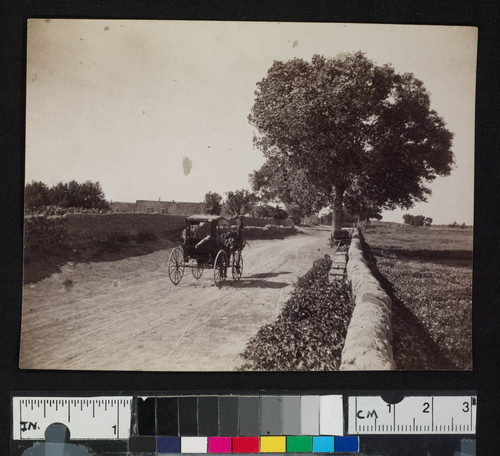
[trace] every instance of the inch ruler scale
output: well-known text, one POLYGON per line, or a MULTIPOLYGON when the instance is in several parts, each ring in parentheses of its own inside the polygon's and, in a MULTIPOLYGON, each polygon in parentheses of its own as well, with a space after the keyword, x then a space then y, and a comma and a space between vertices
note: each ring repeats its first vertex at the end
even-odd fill
POLYGON ((46 428, 53 423, 62 423, 70 430, 71 439, 128 439, 130 435, 130 430, 132 414, 132 396, 108 396, 104 397, 14 397, 12 413, 13 421, 13 440, 43 440, 46 428))

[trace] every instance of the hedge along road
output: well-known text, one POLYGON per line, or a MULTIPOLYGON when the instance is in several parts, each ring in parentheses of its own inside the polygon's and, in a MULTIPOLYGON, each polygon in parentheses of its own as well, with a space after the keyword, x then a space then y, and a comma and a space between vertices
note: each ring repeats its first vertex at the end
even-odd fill
POLYGON ((251 240, 243 252, 244 260, 243 278, 236 283, 230 275, 222 288, 218 289, 213 282, 213 270, 205 270, 200 280, 196 281, 187 267, 180 285, 174 286, 168 278, 167 261, 170 250, 162 250, 149 254, 110 262, 68 263, 60 271, 39 282, 24 287, 20 356, 20 367, 28 369, 66 369, 186 371, 191 370, 234 370, 244 362, 239 355, 244 349, 248 340, 265 324, 275 320, 298 278, 310 269, 314 259, 332 251, 327 245, 329 230, 325 228, 301 228, 302 233, 280 240, 251 240))

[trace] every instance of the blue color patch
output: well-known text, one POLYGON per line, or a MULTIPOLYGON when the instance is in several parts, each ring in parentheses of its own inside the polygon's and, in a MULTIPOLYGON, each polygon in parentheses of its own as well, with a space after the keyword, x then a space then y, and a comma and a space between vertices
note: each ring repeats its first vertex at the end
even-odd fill
POLYGON ((181 453, 181 441, 180 437, 157 437, 157 444, 156 453, 181 453))
POLYGON ((335 452, 335 437, 325 436, 313 436, 313 453, 320 453, 335 452))
POLYGON ((335 452, 359 452, 359 436, 342 436, 340 437, 335 437, 335 452))

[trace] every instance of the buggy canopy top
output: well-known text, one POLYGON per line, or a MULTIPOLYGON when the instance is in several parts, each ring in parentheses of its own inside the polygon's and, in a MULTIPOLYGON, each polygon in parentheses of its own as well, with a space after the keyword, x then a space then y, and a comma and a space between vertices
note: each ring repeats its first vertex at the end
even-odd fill
POLYGON ((228 220, 222 216, 218 215, 201 214, 198 214, 187 217, 187 221, 192 223, 207 222, 218 222, 218 226, 229 226, 230 224, 229 220, 228 220))

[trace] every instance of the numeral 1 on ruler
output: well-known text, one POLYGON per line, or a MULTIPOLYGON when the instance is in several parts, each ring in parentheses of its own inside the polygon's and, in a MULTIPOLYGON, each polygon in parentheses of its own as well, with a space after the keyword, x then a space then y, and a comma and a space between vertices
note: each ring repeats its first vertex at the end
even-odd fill
POLYGON ((349 425, 348 430, 349 434, 476 434, 476 396, 419 396, 407 397, 397 404, 386 403, 381 397, 363 396, 349 397, 349 425))
POLYGON ((130 434, 132 396, 116 397, 58 397, 13 397, 13 440, 20 440, 28 439, 33 440, 43 440, 46 428, 53 423, 63 423, 70 431, 70 439, 128 439, 130 434))

